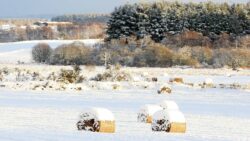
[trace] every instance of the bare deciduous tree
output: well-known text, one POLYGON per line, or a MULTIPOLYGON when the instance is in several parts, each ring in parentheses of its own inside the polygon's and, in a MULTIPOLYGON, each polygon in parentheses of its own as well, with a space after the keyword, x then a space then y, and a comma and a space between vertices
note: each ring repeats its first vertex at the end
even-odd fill
POLYGON ((44 63, 48 63, 49 61, 49 59, 52 53, 52 49, 48 44, 44 43, 40 43, 36 45, 35 45, 32 50, 32 57, 35 62, 44 63))

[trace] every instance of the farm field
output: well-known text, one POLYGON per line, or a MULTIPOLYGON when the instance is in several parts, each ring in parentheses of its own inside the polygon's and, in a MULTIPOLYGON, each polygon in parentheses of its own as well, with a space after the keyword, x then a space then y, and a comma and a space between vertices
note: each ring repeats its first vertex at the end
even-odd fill
POLYGON ((175 1, 159 0, 134 0, 84 1, 80 0, 68 1, 56 0, 30 1, 1 0, 1 4, 7 6, 0 9, 0 141, 250 141, 250 0, 208 0, 181 0, 175 1))
MULTIPOLYGON (((34 41, 26 43, 10 43, 0 44, 0 109, 0 141, 25 141, 31 139, 37 141, 76 141, 80 140, 97 141, 136 141, 140 140, 157 141, 167 140, 172 141, 199 141, 203 140, 210 141, 246 141, 250 140, 250 99, 250 71, 246 69, 242 69, 235 71, 227 68, 215 69, 195 69, 187 67, 165 68, 144 68, 122 67, 118 70, 107 71, 104 67, 88 66, 81 66, 81 70, 80 75, 84 78, 82 82, 78 83, 59 82, 58 80, 62 69, 67 70, 72 70, 72 66, 54 66, 33 64, 28 58, 31 59, 29 54, 32 46, 39 42, 34 41), (187 128, 187 132, 183 134, 159 132, 153 132, 151 129, 151 124, 137 122, 137 114, 140 108, 146 104, 158 104, 164 100, 172 100, 176 102, 186 118, 187 128), (116 125, 116 132, 112 134, 98 133, 83 131, 78 131, 76 126, 80 113, 90 107, 100 107, 109 109, 114 113, 116 125), (99 81, 92 79, 105 72, 113 73, 119 76, 126 76, 123 82, 115 78, 99 81), (158 94, 159 87, 164 83, 168 83, 172 89, 172 94, 158 94), (208 88, 204 88, 200 85, 207 79, 212 79, 214 87, 208 88), (169 80, 174 77, 178 77, 183 78, 184 83, 169 83, 169 80), (18 60, 26 62, 24 64, 16 64, 18 60), (153 78, 157 78, 157 81, 152 81, 153 78), (21 53, 24 49, 26 53, 21 53)), ((63 43, 58 41, 46 41, 54 48, 63 43)), ((88 45, 92 46, 99 41, 85 41, 88 45)))
MULTIPOLYGON (((163 83, 168 81, 170 77, 177 73, 187 82, 200 83, 206 78, 212 78, 215 84, 224 83, 250 84, 250 77, 248 69, 237 72, 228 70, 226 71, 232 75, 225 74, 223 70, 189 69, 163 69, 157 68, 153 69, 141 68, 122 68, 129 71, 133 76, 141 74, 147 69, 148 75, 158 77, 158 82, 146 82, 143 77, 139 81, 117 82, 84 82, 80 85, 85 86, 81 91, 76 91, 68 89, 64 91, 46 90, 39 90, 33 91, 24 86, 20 88, 10 87, 0 88, 0 139, 8 141, 23 141, 30 139, 42 141, 69 140, 80 140, 87 139, 91 141, 104 140, 124 141, 141 140, 187 140, 198 141, 202 140, 225 141, 230 140, 234 141, 239 140, 250 140, 250 126, 250 116, 249 112, 250 104, 250 93, 248 89, 212 88, 201 88, 191 87, 181 84, 171 84, 172 88, 172 94, 157 94, 157 88, 163 83), (184 114, 187 122, 187 132, 184 134, 179 134, 159 132, 151 132, 151 124, 141 123, 137 122, 137 113, 140 107, 146 104, 157 104, 163 100, 173 100, 177 103, 184 114), (89 107, 100 107, 107 108, 114 113, 116 122, 116 132, 113 134, 93 133, 91 132, 77 131, 76 124, 79 115, 84 109, 89 107), (113 83, 123 86, 118 90, 114 90, 110 88, 113 83), (88 87, 88 83, 99 86, 94 88, 88 87), (144 85, 148 86, 146 89, 144 85)), ((46 71, 43 66, 30 65, 29 69, 46 71)), ((95 75, 95 73, 103 71, 103 67, 97 67, 94 72, 90 73, 90 77, 95 75)), ((47 66, 47 69, 54 70, 61 68, 60 66, 47 66)), ((16 65, 5 65, 10 68, 16 65)), ((18 66, 19 68, 23 67, 27 69, 27 66, 18 66)), ((1 85, 7 82, 0 82, 1 85)))

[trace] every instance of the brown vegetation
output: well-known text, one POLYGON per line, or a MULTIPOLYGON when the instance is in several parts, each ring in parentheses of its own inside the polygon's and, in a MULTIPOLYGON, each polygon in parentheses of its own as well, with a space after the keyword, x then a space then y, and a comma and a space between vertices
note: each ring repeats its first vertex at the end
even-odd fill
POLYGON ((176 78, 171 78, 169 81, 169 82, 174 83, 174 82, 177 83, 184 83, 183 78, 179 77, 174 77, 176 78))
POLYGON ((202 46, 197 43, 207 38, 198 33, 193 31, 187 31, 177 37, 177 35, 173 35, 179 40, 169 38, 168 41, 172 40, 172 42, 156 43, 149 38, 137 39, 135 37, 123 38, 119 40, 112 40, 104 43, 95 48, 90 48, 81 43, 77 42, 70 44, 60 46, 54 50, 49 63, 52 64, 75 65, 73 64, 86 65, 103 65, 107 66, 112 65, 119 64, 123 66, 150 67, 168 67, 185 65, 195 67, 211 67, 209 68, 229 66, 235 69, 239 67, 250 67, 250 50, 248 47, 249 43, 248 36, 244 36, 236 41, 239 43, 237 49, 235 46, 236 40, 232 40, 226 33, 221 35, 217 41, 211 42, 213 44, 202 46), (184 38, 186 40, 180 40, 180 38, 184 38), (187 46, 188 43, 191 46, 187 46))
POLYGON ((67 70, 61 69, 61 73, 60 71, 58 78, 57 79, 58 82, 67 83, 65 84, 72 83, 80 83, 84 81, 85 79, 81 74, 80 76, 81 69, 78 65, 74 65, 76 66, 73 66, 73 70, 67 70))
POLYGON ((77 65, 84 64, 87 62, 89 62, 90 58, 91 49, 85 46, 83 43, 79 42, 73 42, 75 43, 62 45, 56 48, 53 53, 51 59, 50 63, 53 64, 57 64, 72 65, 79 64, 77 65))
POLYGON ((211 47, 212 45, 212 41, 207 37, 202 35, 201 33, 194 31, 185 30, 185 31, 178 34, 173 35, 169 34, 165 36, 167 37, 162 41, 163 44, 168 46, 171 47, 175 47, 192 46, 196 46, 211 47))

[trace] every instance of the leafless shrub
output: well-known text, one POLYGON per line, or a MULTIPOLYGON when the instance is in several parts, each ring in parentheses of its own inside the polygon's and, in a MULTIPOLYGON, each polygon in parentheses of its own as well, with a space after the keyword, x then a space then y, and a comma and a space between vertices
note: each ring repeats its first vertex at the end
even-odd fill
POLYGON ((51 58, 51 64, 57 64, 68 65, 72 65, 79 64, 77 65, 83 64, 87 64, 92 61, 91 60, 90 53, 91 55, 91 48, 86 47, 83 43, 75 42, 71 44, 65 44, 60 46, 56 48, 51 58))
POLYGON ((10 71, 10 69, 6 67, 2 68, 0 71, 1 71, 3 75, 9 75, 10 71))
POLYGON ((230 66, 235 70, 239 67, 249 67, 250 65, 250 49, 244 48, 246 49, 233 49, 227 48, 229 49, 219 49, 215 50, 214 56, 214 64, 218 67, 226 66, 230 66))
POLYGON ((92 80, 97 81, 128 81, 132 79, 130 74, 123 71, 117 70, 114 68, 112 68, 106 71, 102 74, 98 74, 93 78, 92 79, 92 80))
POLYGON ((52 72, 52 74, 51 72, 47 78, 47 80, 51 80, 55 81, 56 79, 56 77, 55 72, 52 72))
POLYGON ((57 81, 65 83, 75 83, 77 78, 76 72, 75 74, 73 70, 67 70, 61 69, 59 76, 57 81))
POLYGON ((50 57, 51 55, 53 50, 52 49, 48 44, 44 43, 38 43, 40 44, 35 45, 32 50, 32 57, 35 62, 42 63, 49 63, 50 57))
POLYGON ((3 75, 1 70, 0 73, 0 81, 3 81, 3 75))
POLYGON ((107 72, 102 73, 104 74, 98 74, 91 80, 100 81, 106 81, 111 80, 112 76, 113 75, 107 72))
POLYGON ((80 72, 81 70, 79 66, 73 66, 73 70, 67 70, 61 69, 59 76, 57 80, 57 81, 65 83, 80 83, 84 81, 85 79, 84 77, 80 75, 80 72))
POLYGON ((39 76, 40 78, 40 74, 38 72, 34 72, 30 75, 32 75, 32 79, 33 81, 38 80, 40 80, 39 76))

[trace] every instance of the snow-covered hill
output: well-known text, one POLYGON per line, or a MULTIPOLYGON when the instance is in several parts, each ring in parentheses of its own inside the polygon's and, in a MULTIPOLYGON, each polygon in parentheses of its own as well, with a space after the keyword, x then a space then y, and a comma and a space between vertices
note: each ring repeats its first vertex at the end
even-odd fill
POLYGON ((15 64, 19 61, 21 62, 28 63, 32 62, 31 55, 31 50, 36 44, 41 43, 47 43, 53 48, 55 48, 59 46, 59 45, 73 43, 71 42, 77 41, 82 42, 86 45, 88 46, 92 46, 97 43, 103 41, 99 39, 88 39, 86 40, 45 40, 27 41, 18 42, 6 43, 0 43, 0 63, 8 63, 15 64))

